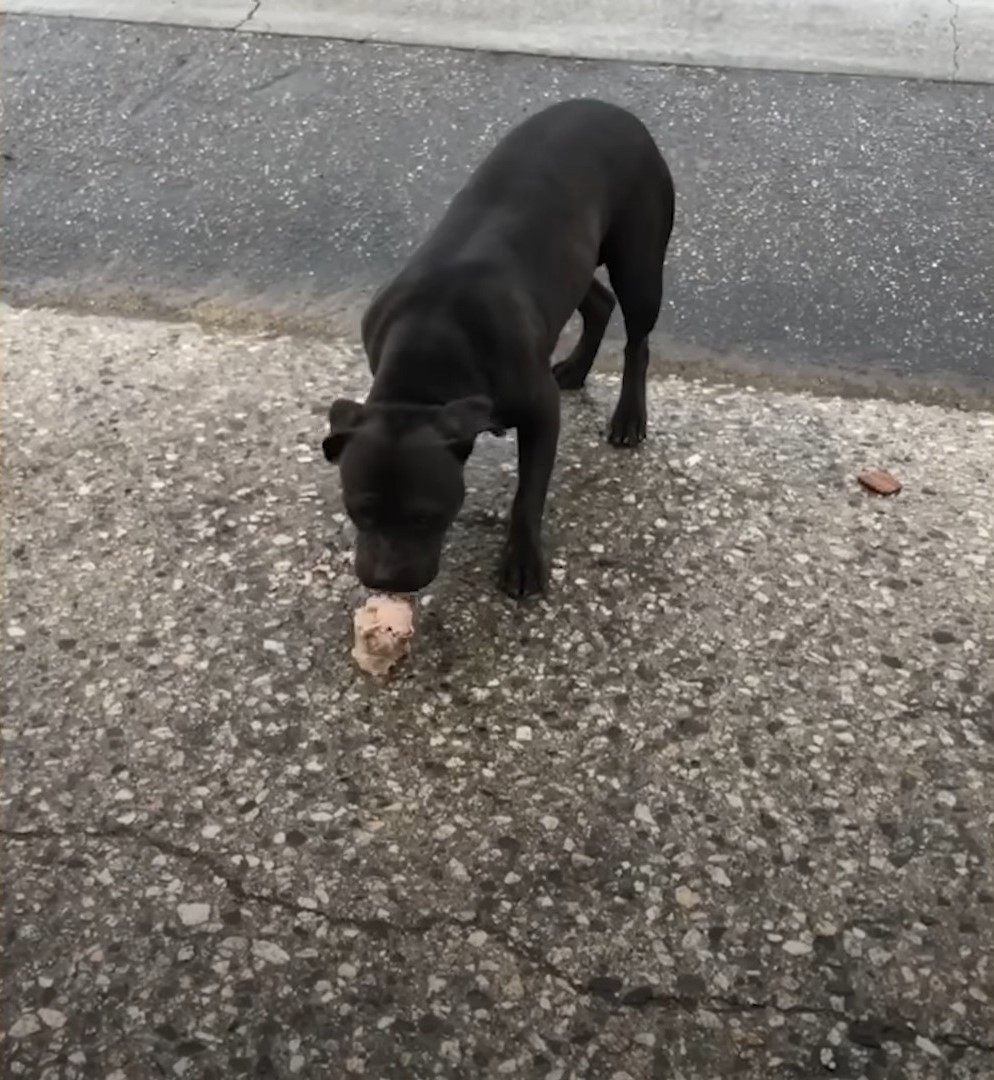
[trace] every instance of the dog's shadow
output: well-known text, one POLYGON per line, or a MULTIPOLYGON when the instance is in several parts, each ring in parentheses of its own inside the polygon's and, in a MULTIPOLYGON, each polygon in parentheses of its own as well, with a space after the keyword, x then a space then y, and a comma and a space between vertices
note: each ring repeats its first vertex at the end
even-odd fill
MULTIPOLYGON (((564 558, 581 540, 573 533, 577 518, 599 535, 606 522, 599 523, 601 514, 610 514, 622 492, 639 481, 645 458, 638 450, 611 448, 606 438, 611 389, 584 390, 563 394, 560 445, 547 505, 544 533, 551 558, 564 558)), ((449 535, 442 576, 432 591, 440 596, 459 588, 495 588, 498 564, 507 529, 517 481, 516 437, 513 431, 503 436, 481 436, 466 468, 466 501, 449 535)))

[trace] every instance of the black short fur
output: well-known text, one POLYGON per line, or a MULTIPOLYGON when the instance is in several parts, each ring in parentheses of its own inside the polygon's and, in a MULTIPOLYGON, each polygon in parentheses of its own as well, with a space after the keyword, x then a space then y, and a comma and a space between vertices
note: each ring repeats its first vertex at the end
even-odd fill
POLYGON ((607 431, 611 444, 632 447, 645 438, 648 338, 660 310, 664 259, 674 219, 674 188, 668 168, 644 124, 624 109, 595 100, 571 100, 546 108, 509 132, 470 177, 439 223, 398 275, 375 296, 363 319, 362 336, 374 378, 365 403, 337 400, 330 410, 325 456, 340 466, 345 508, 357 527, 356 572, 366 586, 383 591, 413 592, 429 584, 437 573, 444 538, 464 499, 463 466, 479 433, 515 428, 518 447, 518 482, 500 574, 501 587, 515 598, 542 591, 547 575, 541 540, 543 514, 559 436, 559 389, 579 389, 589 373, 618 297, 627 335, 621 391, 607 431), (582 333, 570 356, 550 369, 550 359, 561 331, 575 310, 582 316, 582 333), (604 265, 614 294, 593 276, 604 265))

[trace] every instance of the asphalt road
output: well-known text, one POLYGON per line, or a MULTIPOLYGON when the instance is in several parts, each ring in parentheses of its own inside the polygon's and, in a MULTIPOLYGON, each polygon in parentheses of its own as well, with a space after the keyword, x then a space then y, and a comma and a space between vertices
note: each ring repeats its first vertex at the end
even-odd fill
POLYGON ((972 387, 994 385, 990 300, 994 293, 994 191, 991 161, 994 88, 845 77, 698 70, 264 37, 246 39, 225 32, 8 17, 3 42, 3 288, 15 303, 54 302, 129 311, 190 312, 223 321, 256 321, 327 332, 351 324, 363 295, 400 263, 480 156, 511 123, 545 103, 571 95, 598 95, 630 106, 649 123, 671 163, 679 191, 679 213, 659 334, 661 356, 671 363, 760 363, 776 369, 846 371, 972 387))

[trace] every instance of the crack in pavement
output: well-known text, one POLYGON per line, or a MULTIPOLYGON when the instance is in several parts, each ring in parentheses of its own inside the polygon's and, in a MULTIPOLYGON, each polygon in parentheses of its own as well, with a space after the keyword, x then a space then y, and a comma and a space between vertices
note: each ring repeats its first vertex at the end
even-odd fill
POLYGON ((378 937, 390 931, 405 935, 419 935, 446 921, 446 915, 430 915, 410 923, 401 923, 373 917, 367 918, 346 915, 336 916, 303 905, 282 896, 248 891, 238 876, 225 869, 219 857, 175 843, 147 832, 132 829, 126 826, 114 826, 103 829, 82 829, 61 831, 51 829, 29 830, 10 830, 0 827, 0 836, 16 841, 27 842, 33 839, 51 840, 66 839, 123 840, 146 845, 171 858, 198 864, 208 870, 225 885, 229 892, 237 899, 275 907, 297 914, 320 918, 331 926, 355 929, 378 937))
POLYGON ((252 7, 245 17, 232 27, 232 31, 237 32, 243 30, 248 23, 250 23, 258 12, 263 0, 254 0, 252 7))
POLYGON ((959 28, 958 23, 960 12, 960 5, 958 0, 947 0, 951 10, 951 14, 949 19, 952 35, 953 48, 952 53, 952 68, 951 81, 956 81, 959 74, 960 68, 959 56, 960 50, 959 28))
MULTIPOLYGON (((829 1006, 803 1004, 782 1005, 773 1000, 750 1001, 720 995, 692 997, 664 992, 651 985, 633 989, 618 1001, 615 993, 600 992, 576 978, 545 956, 541 949, 513 936, 507 929, 477 914, 471 919, 461 919, 447 912, 432 913, 410 922, 350 915, 333 915, 282 896, 245 890, 240 878, 225 869, 219 857, 140 830, 118 825, 104 829, 81 828, 72 830, 39 829, 23 830, 0 828, 0 837, 23 843, 40 840, 86 839, 130 842, 150 847, 169 858, 195 863, 210 871, 237 899, 321 920, 330 927, 353 929, 382 939, 391 933, 419 937, 436 928, 465 931, 468 926, 477 925, 510 955, 528 962, 581 998, 600 1001, 615 1014, 652 1009, 692 1011, 698 1007, 723 1015, 748 1015, 769 1011, 785 1017, 800 1016, 824 1017, 847 1025, 851 1041, 863 1041, 855 1035, 864 1026, 876 1023, 829 1006)), ((876 1041, 906 1042, 924 1038, 937 1046, 994 1054, 994 1044, 957 1032, 931 1034, 919 1030, 911 1021, 899 1018, 880 1024, 876 1041)))

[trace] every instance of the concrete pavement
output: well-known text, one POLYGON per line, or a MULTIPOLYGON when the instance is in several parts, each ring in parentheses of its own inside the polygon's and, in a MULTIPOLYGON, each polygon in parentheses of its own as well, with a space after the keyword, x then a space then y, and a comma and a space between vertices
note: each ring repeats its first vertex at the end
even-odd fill
POLYGON ((325 404, 337 393, 362 392, 366 376, 350 341, 212 334, 187 326, 4 309, 3 857, 5 1075, 33 1080, 282 1077, 762 1078, 982 1079, 994 1073, 994 507, 990 495, 994 418, 986 414, 663 380, 652 385, 651 440, 636 454, 610 452, 600 435, 617 383, 599 376, 589 394, 569 398, 549 522, 556 574, 547 601, 517 607, 493 592, 493 568, 513 480, 513 443, 487 439, 470 463, 471 494, 422 620, 414 663, 386 688, 359 678, 349 658, 349 613, 358 600, 334 475, 319 457, 325 404), (891 468, 906 485, 898 498, 869 497, 854 480, 864 466, 891 468))
POLYGON ((678 212, 658 341, 670 367, 729 373, 790 371, 817 381, 868 373, 872 386, 914 385, 916 395, 948 388, 955 401, 994 387, 991 299, 994 294, 994 191, 990 182, 994 87, 678 68, 350 44, 151 26, 7 17, 3 42, 3 290, 18 303, 56 303, 123 312, 177 313, 234 326, 275 325, 329 335, 353 329, 358 305, 369 289, 395 271, 493 141, 521 116, 563 96, 597 95, 628 106, 646 120, 672 165, 678 191, 678 212))
POLYGON ((219 27, 246 33, 267 33, 609 59, 796 71, 837 72, 994 83, 994 5, 985 0, 823 0, 815 6, 802 0, 592 0, 581 5, 571 0, 381 0, 374 5, 362 0, 146 0, 139 5, 130 0, 7 0, 5 10, 12 13, 113 19, 198 27, 219 27))

